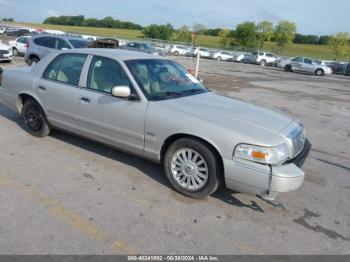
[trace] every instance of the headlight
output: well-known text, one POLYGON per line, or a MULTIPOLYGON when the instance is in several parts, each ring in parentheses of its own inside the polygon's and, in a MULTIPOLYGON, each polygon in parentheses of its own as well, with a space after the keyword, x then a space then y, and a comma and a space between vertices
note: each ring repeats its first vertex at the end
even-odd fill
POLYGON ((244 159, 260 163, 267 164, 280 164, 286 160, 290 157, 289 150, 288 146, 285 144, 281 144, 277 146, 273 147, 263 147, 245 144, 239 144, 236 148, 234 154, 235 157, 244 159))

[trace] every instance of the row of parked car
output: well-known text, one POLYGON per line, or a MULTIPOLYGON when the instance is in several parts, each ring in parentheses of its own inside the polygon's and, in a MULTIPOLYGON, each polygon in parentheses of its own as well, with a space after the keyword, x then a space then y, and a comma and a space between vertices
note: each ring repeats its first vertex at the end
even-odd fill
MULTIPOLYGON (((190 47, 176 44, 172 45, 138 42, 122 42, 120 47, 118 42, 116 47, 136 51, 141 51, 147 53, 164 56, 170 54, 177 56, 199 56, 203 58, 214 59, 221 61, 231 61, 248 63, 253 64, 258 64, 262 66, 270 65, 278 67, 290 72, 297 71, 312 73, 319 76, 335 73, 340 74, 350 75, 350 67, 349 63, 341 63, 329 61, 322 61, 304 57, 283 58, 269 52, 263 52, 259 51, 249 53, 245 52, 233 51, 213 50, 205 48, 190 47)), ((54 49, 62 50, 67 49, 87 47, 91 41, 82 37, 65 35, 54 35, 42 33, 38 34, 21 36, 14 40, 9 42, 10 45, 0 44, 0 61, 11 61, 13 56, 24 55, 27 63, 31 65, 37 63, 41 58, 54 49)), ((110 47, 113 39, 109 39, 106 46, 110 47)), ((102 45, 104 48, 106 45, 102 45)))

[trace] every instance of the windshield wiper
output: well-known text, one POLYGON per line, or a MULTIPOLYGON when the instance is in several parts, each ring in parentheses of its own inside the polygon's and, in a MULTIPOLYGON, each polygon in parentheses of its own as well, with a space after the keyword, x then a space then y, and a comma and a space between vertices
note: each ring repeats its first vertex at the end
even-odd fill
POLYGON ((188 93, 193 93, 202 92, 205 90, 201 89, 195 88, 197 89, 192 89, 183 91, 183 92, 188 93))
POLYGON ((161 95, 172 96, 182 96, 183 94, 179 92, 169 91, 165 91, 167 92, 163 92, 157 93, 157 95, 161 95))

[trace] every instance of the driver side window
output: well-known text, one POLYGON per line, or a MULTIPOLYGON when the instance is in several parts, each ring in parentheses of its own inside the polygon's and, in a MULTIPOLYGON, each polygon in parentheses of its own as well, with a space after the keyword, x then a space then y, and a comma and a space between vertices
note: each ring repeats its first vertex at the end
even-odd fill
POLYGON ((131 93, 135 93, 133 90, 131 83, 129 79, 122 68, 119 63, 114 60, 104 57, 94 56, 91 62, 89 71, 87 84, 87 88, 101 92, 110 94, 113 87, 118 86, 127 86, 131 89, 131 93))

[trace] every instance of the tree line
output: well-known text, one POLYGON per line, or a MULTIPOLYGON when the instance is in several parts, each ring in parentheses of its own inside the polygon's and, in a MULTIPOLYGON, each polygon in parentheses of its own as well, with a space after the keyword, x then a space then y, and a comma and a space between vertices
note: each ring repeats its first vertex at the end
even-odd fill
POLYGON ((146 38, 184 42, 195 44, 199 35, 207 35, 219 37, 219 42, 222 48, 226 48, 239 47, 245 49, 254 49, 263 50, 264 46, 267 41, 276 42, 275 52, 280 53, 291 43, 302 44, 307 44, 330 45, 335 60, 349 51, 349 45, 350 37, 348 33, 340 32, 334 35, 325 35, 321 36, 313 35, 304 35, 297 32, 297 27, 295 23, 290 21, 284 20, 274 24, 269 21, 263 21, 256 23, 248 21, 238 24, 235 29, 226 29, 222 28, 208 29, 205 25, 196 23, 191 27, 184 25, 176 29, 169 23, 164 25, 154 24, 144 27, 141 25, 126 21, 122 21, 108 16, 102 19, 92 18, 86 18, 82 15, 77 16, 67 16, 49 17, 42 23, 49 24, 94 27, 142 30, 142 34, 146 38))
POLYGON ((102 19, 92 18, 86 18, 82 15, 77 15, 79 16, 65 16, 49 17, 45 19, 43 23, 46 24, 62 25, 71 26, 95 27, 108 28, 127 29, 138 30, 142 30, 143 28, 141 25, 137 24, 127 21, 122 21, 114 18, 110 16, 108 16, 102 19))

